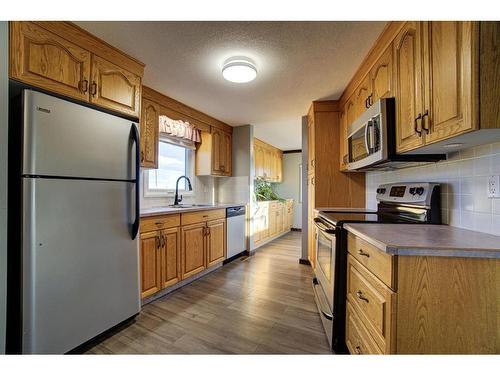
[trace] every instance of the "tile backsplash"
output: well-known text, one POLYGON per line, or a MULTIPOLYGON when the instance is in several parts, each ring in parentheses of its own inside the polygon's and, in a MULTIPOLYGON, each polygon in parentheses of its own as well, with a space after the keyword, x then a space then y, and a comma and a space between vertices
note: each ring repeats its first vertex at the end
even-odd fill
POLYGON ((441 199, 443 221, 449 225, 494 234, 500 236, 500 199, 492 199, 487 197, 487 181, 489 175, 500 175, 500 142, 462 150, 448 155, 448 160, 433 164, 428 164, 392 171, 380 171, 366 172, 366 200, 368 208, 376 208, 376 189, 379 184, 398 182, 436 182, 442 185, 441 199))

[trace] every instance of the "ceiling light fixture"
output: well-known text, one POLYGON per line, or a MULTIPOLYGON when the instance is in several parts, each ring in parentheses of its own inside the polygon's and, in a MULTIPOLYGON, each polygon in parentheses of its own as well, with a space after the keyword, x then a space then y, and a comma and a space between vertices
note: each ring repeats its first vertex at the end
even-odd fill
POLYGON ((249 82, 255 79, 257 75, 257 70, 255 65, 250 59, 242 57, 234 57, 227 60, 224 64, 222 70, 222 74, 225 79, 231 82, 240 83, 244 83, 249 82))

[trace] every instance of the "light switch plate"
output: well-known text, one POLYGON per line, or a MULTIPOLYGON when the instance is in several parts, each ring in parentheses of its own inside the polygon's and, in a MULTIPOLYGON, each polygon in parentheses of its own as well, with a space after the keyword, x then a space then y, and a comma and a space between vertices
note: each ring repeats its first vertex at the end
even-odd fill
POLYGON ((488 198, 500 198, 500 175, 495 175, 497 176, 490 176, 488 179, 488 198))

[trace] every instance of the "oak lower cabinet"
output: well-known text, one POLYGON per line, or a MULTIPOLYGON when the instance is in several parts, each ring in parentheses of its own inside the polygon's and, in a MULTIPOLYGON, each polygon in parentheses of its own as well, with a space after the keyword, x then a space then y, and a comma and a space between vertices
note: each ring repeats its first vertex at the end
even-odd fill
POLYGON ((86 32, 70 22, 30 22, 10 21, 10 78, 40 88, 75 99, 87 102, 136 118, 140 118, 141 82, 144 71, 144 65, 86 32))
POLYGON ((252 218, 253 222, 253 237, 254 249, 290 231, 293 223, 293 199, 288 199, 283 201, 262 201, 256 202, 255 212, 252 218))
POLYGON ((380 250, 363 239, 349 233, 348 241, 346 321, 346 344, 351 354, 489 354, 500 353, 500 323, 498 319, 500 304, 500 259, 491 259, 437 256, 392 256, 380 250))
POLYGON ((221 219, 207 222, 207 262, 207 266, 209 267, 216 264, 221 262, 225 259, 226 255, 226 219, 221 219))
POLYGON ((225 209, 211 210, 162 215, 142 218, 140 228, 140 257, 141 279, 141 298, 145 298, 159 292, 195 275, 209 267, 216 265, 224 261, 226 257, 226 226, 225 209))
POLYGON ((181 228, 182 234, 182 279, 185 279, 204 270, 206 266, 206 223, 205 222, 184 226, 181 228))
POLYGON ((162 285, 161 278, 161 252, 160 241, 161 231, 156 231, 152 232, 140 233, 140 255, 141 277, 141 298, 144 298, 161 290, 162 285))

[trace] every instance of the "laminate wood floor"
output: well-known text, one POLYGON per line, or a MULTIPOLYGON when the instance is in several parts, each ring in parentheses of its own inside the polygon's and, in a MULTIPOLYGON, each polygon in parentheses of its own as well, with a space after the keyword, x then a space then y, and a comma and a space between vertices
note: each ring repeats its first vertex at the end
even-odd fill
POLYGON ((301 248, 300 233, 292 232, 256 250, 255 256, 237 260, 164 297, 144 306, 141 312, 133 323, 89 349, 86 353, 101 354, 258 354, 296 354, 331 353, 315 304, 311 286, 312 268, 298 263, 301 248))

